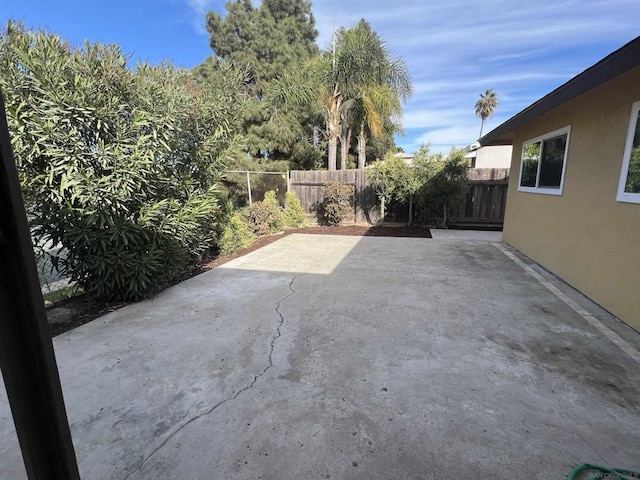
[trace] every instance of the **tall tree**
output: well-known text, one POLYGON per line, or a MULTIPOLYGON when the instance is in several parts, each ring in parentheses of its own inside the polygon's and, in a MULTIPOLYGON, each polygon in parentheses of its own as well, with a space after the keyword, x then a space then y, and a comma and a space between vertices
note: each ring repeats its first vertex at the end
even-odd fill
POLYGON ((247 148, 253 156, 272 159, 288 159, 296 152, 304 151, 306 156, 314 156, 306 150, 312 150, 313 125, 320 122, 314 118, 315 112, 308 105, 304 108, 281 110, 280 116, 286 115, 287 128, 283 129, 284 121, 277 124, 270 123, 268 117, 269 113, 263 100, 272 83, 287 74, 301 70, 302 64, 317 55, 319 51, 315 42, 317 35, 310 2, 303 0, 264 0, 259 7, 254 7, 251 0, 237 0, 226 4, 227 13, 223 18, 218 12, 209 12, 207 16, 207 28, 210 34, 210 44, 215 56, 207 59, 197 70, 204 81, 216 78, 215 70, 225 63, 232 64, 246 73, 244 92, 248 103, 244 126, 247 148))
POLYGON ((352 110, 352 123, 358 130, 357 139, 358 169, 363 169, 366 161, 366 148, 368 139, 381 137, 385 132, 385 126, 390 127, 395 132, 401 132, 402 130, 399 118, 402 112, 400 100, 387 84, 382 84, 362 88, 352 110))
POLYGON ((318 48, 316 44, 317 32, 310 2, 302 0, 264 0, 259 8, 253 7, 251 0, 238 0, 226 3, 227 15, 223 18, 219 13, 211 11, 207 15, 207 29, 210 35, 210 45, 216 58, 231 62, 237 66, 247 70, 255 93, 258 97, 262 94, 265 82, 278 77, 283 73, 305 61, 318 53, 318 48))
MULTIPOLYGON (((318 62, 317 75, 320 81, 321 102, 325 110, 326 132, 329 146, 328 163, 330 170, 336 168, 337 144, 340 138, 343 148, 342 158, 346 156, 346 146, 348 146, 349 128, 343 128, 343 122, 349 118, 348 112, 366 90, 387 86, 389 94, 399 101, 407 99, 412 90, 410 76, 403 60, 391 54, 384 43, 364 19, 350 29, 340 28, 336 34, 331 50, 324 53, 318 62)), ((388 118, 393 113, 381 111, 377 113, 388 118)), ((395 99, 387 103, 395 103, 395 99)))
POLYGON ((498 98, 495 92, 491 89, 487 89, 484 94, 480 93, 480 97, 475 104, 475 112, 477 117, 478 115, 481 119, 481 124, 479 138, 481 138, 485 120, 492 115, 495 109, 498 105, 498 98))

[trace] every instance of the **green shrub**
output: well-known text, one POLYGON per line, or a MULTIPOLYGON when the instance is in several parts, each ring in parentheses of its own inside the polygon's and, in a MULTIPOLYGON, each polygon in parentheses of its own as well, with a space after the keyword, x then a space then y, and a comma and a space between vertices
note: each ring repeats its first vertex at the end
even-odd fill
POLYGON ((285 225, 292 228, 303 227, 306 223, 306 217, 305 212, 295 192, 290 191, 285 194, 285 207, 283 215, 285 225))
MULTIPOLYGON (((464 150, 452 148, 446 159, 441 159, 434 165, 426 179, 416 194, 418 215, 419 221, 426 224, 437 224, 446 225, 451 218, 456 216, 464 208, 469 187, 468 176, 468 166, 464 154, 464 150)), ((415 168, 421 168, 420 164, 415 168)))
POLYGON ((412 204, 413 196, 420 186, 421 179, 417 175, 418 169, 410 167, 403 159, 396 157, 391 153, 388 153, 383 160, 375 161, 366 171, 366 176, 369 184, 378 196, 381 204, 380 218, 383 222, 385 218, 385 209, 387 204, 394 200, 403 203, 409 203, 409 224, 411 223, 412 217, 412 204))
POLYGON ((240 213, 236 212, 229 218, 228 222, 224 228, 218 243, 221 255, 228 255, 247 247, 255 240, 255 236, 251 231, 249 227, 240 213))
POLYGON ((353 214, 353 189, 351 186, 336 182, 326 182, 324 189, 325 197, 320 208, 321 220, 325 223, 332 226, 337 226, 347 218, 353 214))
POLYGON ((274 191, 269 191, 265 193, 265 197, 263 201, 254 202, 250 207, 248 216, 249 222, 254 234, 258 236, 262 236, 275 233, 282 231, 284 224, 284 220, 282 211, 276 199, 274 191))
POLYGON ((16 162, 33 232, 39 242, 49 240, 68 253, 59 264, 88 294, 121 300, 139 299, 151 295, 171 281, 171 277, 214 245, 216 224, 219 213, 216 185, 236 144, 241 119, 237 85, 218 89, 200 84, 192 72, 176 68, 167 63, 157 66, 141 64, 129 69, 126 55, 115 45, 85 44, 77 49, 53 34, 25 30, 22 25, 10 22, 0 34, 0 84, 7 99, 6 110, 16 162))

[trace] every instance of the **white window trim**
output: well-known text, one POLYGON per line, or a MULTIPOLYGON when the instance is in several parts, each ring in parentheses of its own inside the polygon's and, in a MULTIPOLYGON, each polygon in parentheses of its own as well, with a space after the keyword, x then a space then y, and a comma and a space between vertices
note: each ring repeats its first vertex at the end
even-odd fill
POLYGON ((640 101, 633 102, 624 153, 622 167, 616 200, 620 202, 635 203, 640 203, 640 193, 628 193, 624 191, 627 180, 636 126, 638 119, 638 114, 640 111, 640 101))
MULTIPOLYGON (((518 182, 518 191, 522 192, 531 193, 561 196, 563 192, 564 181, 567 164, 567 160, 570 142, 570 137, 571 125, 565 127, 525 141, 523 142, 522 147, 520 167, 520 172, 518 182), (532 143, 537 143, 563 134, 567 134, 566 146, 564 155, 560 186, 557 188, 531 187, 521 186, 523 169, 524 151, 526 145, 532 143)), ((538 166, 536 184, 539 182, 540 170, 540 166, 538 166)))

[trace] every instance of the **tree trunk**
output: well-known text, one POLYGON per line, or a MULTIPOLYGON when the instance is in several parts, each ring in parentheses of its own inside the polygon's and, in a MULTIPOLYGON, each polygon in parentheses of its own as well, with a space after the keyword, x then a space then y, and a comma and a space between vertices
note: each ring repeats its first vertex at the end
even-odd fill
POLYGON ((342 98, 336 87, 328 109, 327 122, 328 152, 328 170, 335 171, 337 166, 337 141, 340 134, 340 109, 342 98))
POLYGON ((385 197, 383 196, 380 197, 381 203, 381 209, 380 207, 381 212, 381 216, 379 222, 380 223, 382 223, 384 221, 385 213, 385 197))
POLYGON ((358 136, 358 169, 364 169, 366 158, 366 137, 364 123, 360 127, 360 133, 358 136))
POLYGON ((481 126, 479 135, 478 139, 480 139, 482 137, 482 133, 485 120, 485 118, 481 118, 481 126))
POLYGON ((409 203, 408 222, 407 226, 411 226, 412 222, 413 208, 412 199, 413 201, 413 195, 410 195, 409 199, 409 203))
POLYGON ((343 149, 344 156, 343 157, 343 161, 341 167, 342 170, 346 170, 347 168, 348 154, 349 148, 351 144, 351 135, 352 131, 351 128, 347 128, 346 143, 346 148, 343 149))
POLYGON ((328 170, 332 171, 336 170, 337 142, 337 136, 330 136, 328 142, 328 170))
POLYGON ((340 140, 340 170, 346 170, 346 163, 348 152, 348 129, 343 122, 342 129, 340 140))

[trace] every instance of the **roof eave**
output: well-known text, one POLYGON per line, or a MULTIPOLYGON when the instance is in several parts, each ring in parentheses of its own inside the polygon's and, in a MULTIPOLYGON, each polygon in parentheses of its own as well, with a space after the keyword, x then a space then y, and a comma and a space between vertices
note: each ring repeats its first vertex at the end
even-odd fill
POLYGON ((640 37, 637 37, 568 81, 520 112, 515 115, 482 137, 479 141, 482 146, 493 145, 507 145, 513 143, 513 133, 516 128, 533 119, 575 98, 612 79, 640 66, 640 37))

